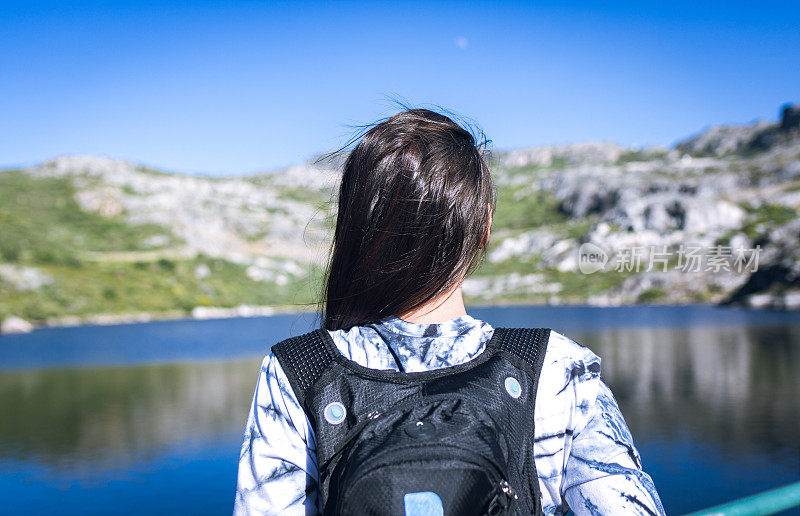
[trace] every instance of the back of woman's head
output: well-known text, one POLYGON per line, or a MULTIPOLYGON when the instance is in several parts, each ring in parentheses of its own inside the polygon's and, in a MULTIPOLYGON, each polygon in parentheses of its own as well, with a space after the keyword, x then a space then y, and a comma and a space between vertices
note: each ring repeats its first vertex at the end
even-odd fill
POLYGON ((491 223, 490 205, 494 208, 495 196, 490 171, 483 155, 486 142, 478 142, 470 132, 443 115, 426 109, 411 109, 397 114, 370 128, 351 152, 345 162, 339 194, 337 221, 324 290, 324 328, 334 330, 374 322, 392 315, 403 315, 456 288, 485 255, 487 230, 491 223))

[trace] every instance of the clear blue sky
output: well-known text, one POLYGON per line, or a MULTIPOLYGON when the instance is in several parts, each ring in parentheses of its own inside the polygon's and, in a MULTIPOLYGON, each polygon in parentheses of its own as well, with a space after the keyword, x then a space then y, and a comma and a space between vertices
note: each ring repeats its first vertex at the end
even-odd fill
POLYGON ((635 145, 669 145, 709 125, 776 118, 780 104, 800 101, 800 4, 796 2, 672 1, 638 2, 413 3, 391 2, 377 4, 328 2, 313 3, 185 2, 2 2, 0 10, 0 168, 32 164, 63 154, 98 154, 177 171, 233 174, 273 169, 298 162, 343 144, 353 132, 347 125, 365 123, 394 113, 393 96, 417 106, 441 105, 478 122, 497 149, 596 140, 635 145))

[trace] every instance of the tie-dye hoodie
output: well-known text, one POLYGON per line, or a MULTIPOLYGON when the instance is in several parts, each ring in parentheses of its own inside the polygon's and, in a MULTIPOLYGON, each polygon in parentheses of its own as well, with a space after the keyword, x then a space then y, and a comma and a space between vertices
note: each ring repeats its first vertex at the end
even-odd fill
MULTIPOLYGON (((548 515, 564 514, 570 507, 578 515, 636 514, 647 515, 665 514, 651 477, 642 470, 641 460, 613 395, 600 377, 600 359, 588 349, 555 331, 551 331, 537 392, 534 419, 535 432, 534 459, 539 478, 544 513, 548 515)), ((234 514, 307 515, 318 514, 316 443, 312 427, 299 404, 277 359, 271 353, 263 360, 246 426, 240 456, 234 514)), ((374 324, 330 332, 337 347, 344 356, 367 368, 399 370, 388 346, 394 351, 406 372, 426 371, 465 363, 482 352, 495 330, 490 324, 466 315, 438 324, 418 324, 391 317, 374 324)))

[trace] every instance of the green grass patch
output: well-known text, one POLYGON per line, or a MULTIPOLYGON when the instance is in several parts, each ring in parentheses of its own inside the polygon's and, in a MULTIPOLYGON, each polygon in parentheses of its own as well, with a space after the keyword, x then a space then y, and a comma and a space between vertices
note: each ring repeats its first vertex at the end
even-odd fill
POLYGON ((641 292, 637 298, 637 302, 644 303, 654 302, 662 299, 666 297, 666 293, 663 288, 654 287, 652 288, 648 288, 641 292))
POLYGON ((516 167, 502 167, 502 172, 510 177, 526 175, 530 175, 532 176, 544 171, 561 170, 566 168, 568 164, 566 158, 557 156, 552 158, 549 165, 544 165, 532 164, 516 167))
POLYGON ((747 203, 741 203, 740 205, 749 215, 754 216, 761 221, 770 221, 780 225, 795 219, 798 215, 796 210, 786 206, 768 203, 759 205, 754 205, 747 203))
POLYGON ((627 278, 634 274, 633 273, 613 270, 605 271, 599 271, 592 274, 583 274, 579 272, 571 271, 560 271, 554 268, 550 268, 545 270, 548 282, 559 282, 562 286, 562 291, 558 294, 562 299, 566 299, 574 301, 582 301, 593 295, 602 293, 620 285, 627 278))
POLYGON ((653 161, 651 160, 663 159, 667 154, 667 150, 651 151, 630 150, 632 151, 627 151, 621 154, 615 163, 617 165, 622 165, 627 163, 636 162, 653 161))
POLYGON ((317 191, 309 188, 295 187, 276 187, 279 198, 312 205, 316 207, 323 205, 327 205, 330 201, 329 194, 325 192, 317 191))
POLYGON ((501 262, 492 262, 485 258, 478 268, 474 271, 473 275, 477 277, 482 276, 493 276, 504 275, 514 273, 527 274, 538 271, 540 256, 537 255, 533 256, 514 256, 501 262))
POLYGON ((559 228, 553 228, 565 238, 573 238, 577 240, 582 237, 592 229, 599 219, 599 215, 594 214, 590 216, 575 220, 570 220, 561 227, 559 228))
POLYGON ((99 313, 166 312, 177 310, 189 311, 197 306, 235 307, 242 304, 263 305, 299 305, 315 302, 318 295, 322 270, 317 267, 312 267, 306 275, 298 276, 287 275, 289 281, 284 285, 253 280, 246 275, 246 266, 220 259, 206 257, 201 255, 193 259, 183 260, 162 259, 151 262, 102 262, 79 268, 55 264, 40 266, 41 270, 53 278, 54 282, 35 291, 16 292, 6 284, 0 284, 0 318, 10 315, 16 315, 31 320, 40 321, 49 317, 70 315, 83 316, 99 313), (203 278, 196 278, 195 269, 202 264, 209 268, 210 274, 203 278))
POLYGON ((544 190, 535 190, 529 193, 525 192, 526 186, 508 186, 498 188, 497 195, 496 211, 493 217, 493 226, 499 229, 519 229, 536 228, 548 224, 555 224, 566 221, 566 216, 558 210, 558 201, 554 199, 551 193, 544 190))
MULTIPOLYGON (((618 286, 634 273, 612 271, 599 272, 592 274, 585 274, 569 271, 560 271, 555 268, 539 268, 526 263, 519 269, 512 267, 516 264, 510 261, 498 264, 497 274, 476 274, 476 277, 499 276, 515 272, 522 274, 541 273, 545 275, 545 282, 550 284, 557 283, 561 284, 561 290, 555 294, 561 302, 574 303, 581 303, 586 301, 591 295, 600 294, 618 286)), ((465 303, 497 302, 522 303, 540 303, 547 302, 553 294, 546 292, 537 292, 511 291, 505 292, 500 296, 486 299, 479 296, 465 296, 465 303)), ((517 263, 518 268, 521 263, 517 263)))
POLYGON ((148 249, 141 244, 145 238, 156 235, 168 235, 170 246, 181 242, 173 234, 170 229, 153 224, 132 225, 127 223, 121 215, 110 217, 82 210, 74 198, 75 189, 69 178, 57 177, 34 177, 22 171, 0 171, 0 226, 2 230, 0 241, 0 260, 15 262, 39 264, 61 264, 80 267, 80 251, 131 251, 148 249))
POLYGON ((728 246, 731 239, 736 233, 743 233, 751 240, 757 240, 763 233, 765 228, 773 228, 789 222, 797 218, 798 214, 796 210, 786 206, 774 204, 763 204, 758 206, 747 203, 739 203, 739 206, 747 212, 747 219, 739 229, 728 231, 721 237, 716 240, 716 244, 728 246))

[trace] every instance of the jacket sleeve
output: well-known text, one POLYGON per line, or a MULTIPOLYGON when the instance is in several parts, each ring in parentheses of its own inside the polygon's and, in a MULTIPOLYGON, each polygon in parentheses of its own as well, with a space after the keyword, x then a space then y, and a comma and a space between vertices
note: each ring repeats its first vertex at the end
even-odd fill
POLYGON ((575 431, 566 465, 562 487, 563 497, 575 514, 596 516, 609 514, 664 515, 664 510, 657 492, 650 476, 642 470, 641 458, 633 444, 633 440, 611 391, 601 379, 597 378, 597 396, 590 408, 586 425, 575 431))
POLYGON ((318 514, 316 447, 312 428, 289 383, 276 357, 270 353, 263 361, 245 428, 239 460, 236 492, 233 515, 277 515, 302 516, 318 514))

